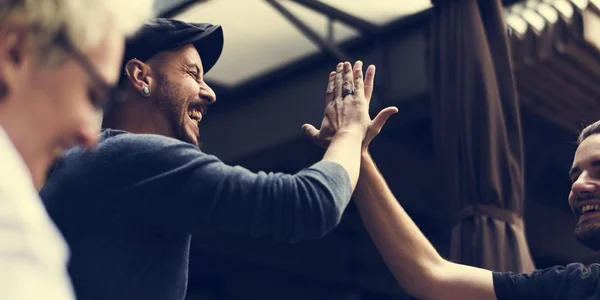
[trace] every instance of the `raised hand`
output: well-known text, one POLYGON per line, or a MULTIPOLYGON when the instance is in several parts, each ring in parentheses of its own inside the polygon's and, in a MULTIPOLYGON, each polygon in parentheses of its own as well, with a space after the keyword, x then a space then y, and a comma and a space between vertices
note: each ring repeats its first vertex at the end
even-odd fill
POLYGON ((339 64, 335 72, 330 72, 328 86, 326 92, 326 107, 323 120, 319 130, 309 124, 303 124, 304 132, 318 145, 324 148, 328 146, 332 138, 339 129, 339 126, 335 126, 332 122, 331 117, 339 115, 333 113, 332 109, 338 112, 340 103, 336 102, 336 100, 343 102, 347 99, 351 99, 355 102, 347 102, 341 104, 366 104, 366 130, 362 145, 363 151, 367 150, 369 145, 372 140, 381 130, 390 116, 398 112, 396 107, 388 107, 380 111, 372 121, 368 114, 368 109, 373 91, 375 74, 375 65, 370 65, 367 69, 366 74, 363 81, 363 74, 362 69, 363 65, 361 61, 357 61, 354 65, 352 73, 349 72, 350 66, 348 62, 339 64), (340 64, 343 72, 343 74, 340 74, 340 64), (351 91, 352 93, 344 95, 351 91))
POLYGON ((364 95, 364 85, 362 79, 362 71, 356 76, 353 75, 352 67, 349 62, 338 64, 335 72, 330 73, 328 86, 325 99, 326 101, 324 116, 319 130, 313 126, 308 124, 303 125, 304 130, 318 144, 325 147, 329 144, 330 139, 338 133, 348 132, 357 133, 363 138, 366 134, 370 120, 368 113, 368 103, 364 95))

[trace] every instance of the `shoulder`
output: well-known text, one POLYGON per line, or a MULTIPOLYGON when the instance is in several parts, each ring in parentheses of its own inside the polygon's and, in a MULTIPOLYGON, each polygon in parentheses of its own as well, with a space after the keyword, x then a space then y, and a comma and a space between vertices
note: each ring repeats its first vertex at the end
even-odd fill
POLYGON ((103 137, 97 147, 87 152, 91 159, 107 166, 116 167, 123 169, 133 168, 138 170, 142 169, 159 171, 164 169, 177 168, 183 165, 187 165, 193 162, 195 166, 197 163, 218 162, 219 160, 214 156, 205 154, 195 145, 172 138, 154 134, 136 134, 120 131, 103 132, 103 137))
POLYGON ((107 163, 112 165, 122 162, 132 162, 139 163, 145 161, 159 162, 162 161, 176 160, 183 158, 186 160, 204 155, 197 146, 172 138, 154 134, 135 134, 123 131, 115 130, 104 130, 97 146, 89 150, 81 149, 74 149, 65 155, 64 159, 88 160, 105 164, 107 163))
POLYGON ((151 134, 135 134, 123 131, 109 129, 103 131, 98 145, 91 149, 75 148, 65 153, 57 163, 52 173, 52 178, 56 174, 61 173, 80 176, 91 173, 98 174, 110 173, 137 172, 141 170, 152 170, 178 166, 192 160, 205 158, 209 156, 203 154, 197 146, 168 137, 151 134))

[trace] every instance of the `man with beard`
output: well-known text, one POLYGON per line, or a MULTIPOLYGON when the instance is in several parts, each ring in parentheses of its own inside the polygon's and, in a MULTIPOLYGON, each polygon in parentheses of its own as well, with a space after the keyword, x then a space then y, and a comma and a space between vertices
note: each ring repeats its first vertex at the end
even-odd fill
MULTIPOLYGON (((360 177, 355 191, 354 198, 364 223, 380 253, 396 279, 405 291, 419 299, 545 299, 600 299, 600 264, 593 264, 588 266, 578 263, 538 270, 530 274, 520 274, 496 272, 470 266, 453 263, 442 258, 410 218, 393 195, 365 147, 362 154, 360 177)), ((574 234, 581 243, 595 250, 600 250, 600 120, 582 130, 578 140, 578 147, 569 173, 573 184, 567 201, 578 221, 574 234)), ((324 139, 311 134, 313 138, 323 143, 324 139)))
MULTIPOLYGON (((358 178, 361 146, 364 139, 371 139, 381 128, 389 116, 397 111, 394 107, 385 109, 372 121, 368 114, 368 101, 373 88, 374 67, 369 67, 363 82, 362 64, 340 63, 330 75, 327 90, 323 135, 334 136, 321 161, 295 174, 253 173, 240 167, 227 166, 215 157, 204 153, 199 148, 199 123, 208 107, 217 99, 202 77, 216 62, 224 45, 221 27, 208 24, 192 24, 166 19, 157 19, 147 25, 127 43, 122 86, 127 96, 123 101, 112 103, 105 112, 103 133, 97 147, 89 151, 74 148, 60 160, 42 193, 49 213, 63 233, 73 252, 69 270, 78 299, 143 299, 180 300, 185 298, 191 234, 227 232, 255 237, 270 236, 277 240, 288 241, 321 237, 338 224, 342 213, 349 201, 358 178)), ((305 130, 315 132, 316 128, 306 125, 305 130)))

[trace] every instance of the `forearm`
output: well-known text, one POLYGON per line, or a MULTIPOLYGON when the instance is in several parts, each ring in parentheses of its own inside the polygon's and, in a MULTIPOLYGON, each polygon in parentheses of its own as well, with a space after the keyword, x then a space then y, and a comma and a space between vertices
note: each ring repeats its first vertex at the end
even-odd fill
POLYGON ((352 190, 354 191, 358 180, 360 169, 360 165, 361 147, 364 136, 357 133, 348 131, 349 132, 339 132, 332 138, 331 142, 324 155, 322 161, 329 161, 334 162, 342 166, 347 172, 350 179, 352 190))
POLYGON ((403 209, 398 203, 368 154, 363 154, 360 177, 354 195, 354 199, 366 227, 384 260, 401 286, 406 289, 412 287, 419 289, 419 284, 424 284, 429 281, 428 272, 435 266, 443 262, 442 258, 403 209))
POLYGON ((365 152, 362 156, 360 177, 354 195, 355 201, 365 225, 384 260, 398 282, 405 290, 413 295, 422 299, 494 299, 492 278, 489 271, 451 263, 442 258, 397 201, 369 155, 365 152))

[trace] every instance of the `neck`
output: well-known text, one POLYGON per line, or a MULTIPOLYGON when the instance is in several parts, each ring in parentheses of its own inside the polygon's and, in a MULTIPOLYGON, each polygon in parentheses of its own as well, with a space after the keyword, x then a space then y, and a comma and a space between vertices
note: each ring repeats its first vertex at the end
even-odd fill
POLYGON ((118 129, 138 134, 156 134, 171 137, 175 137, 169 125, 168 121, 156 106, 152 104, 152 99, 129 95, 123 102, 112 108, 110 112, 104 116, 102 127, 105 128, 118 129))

